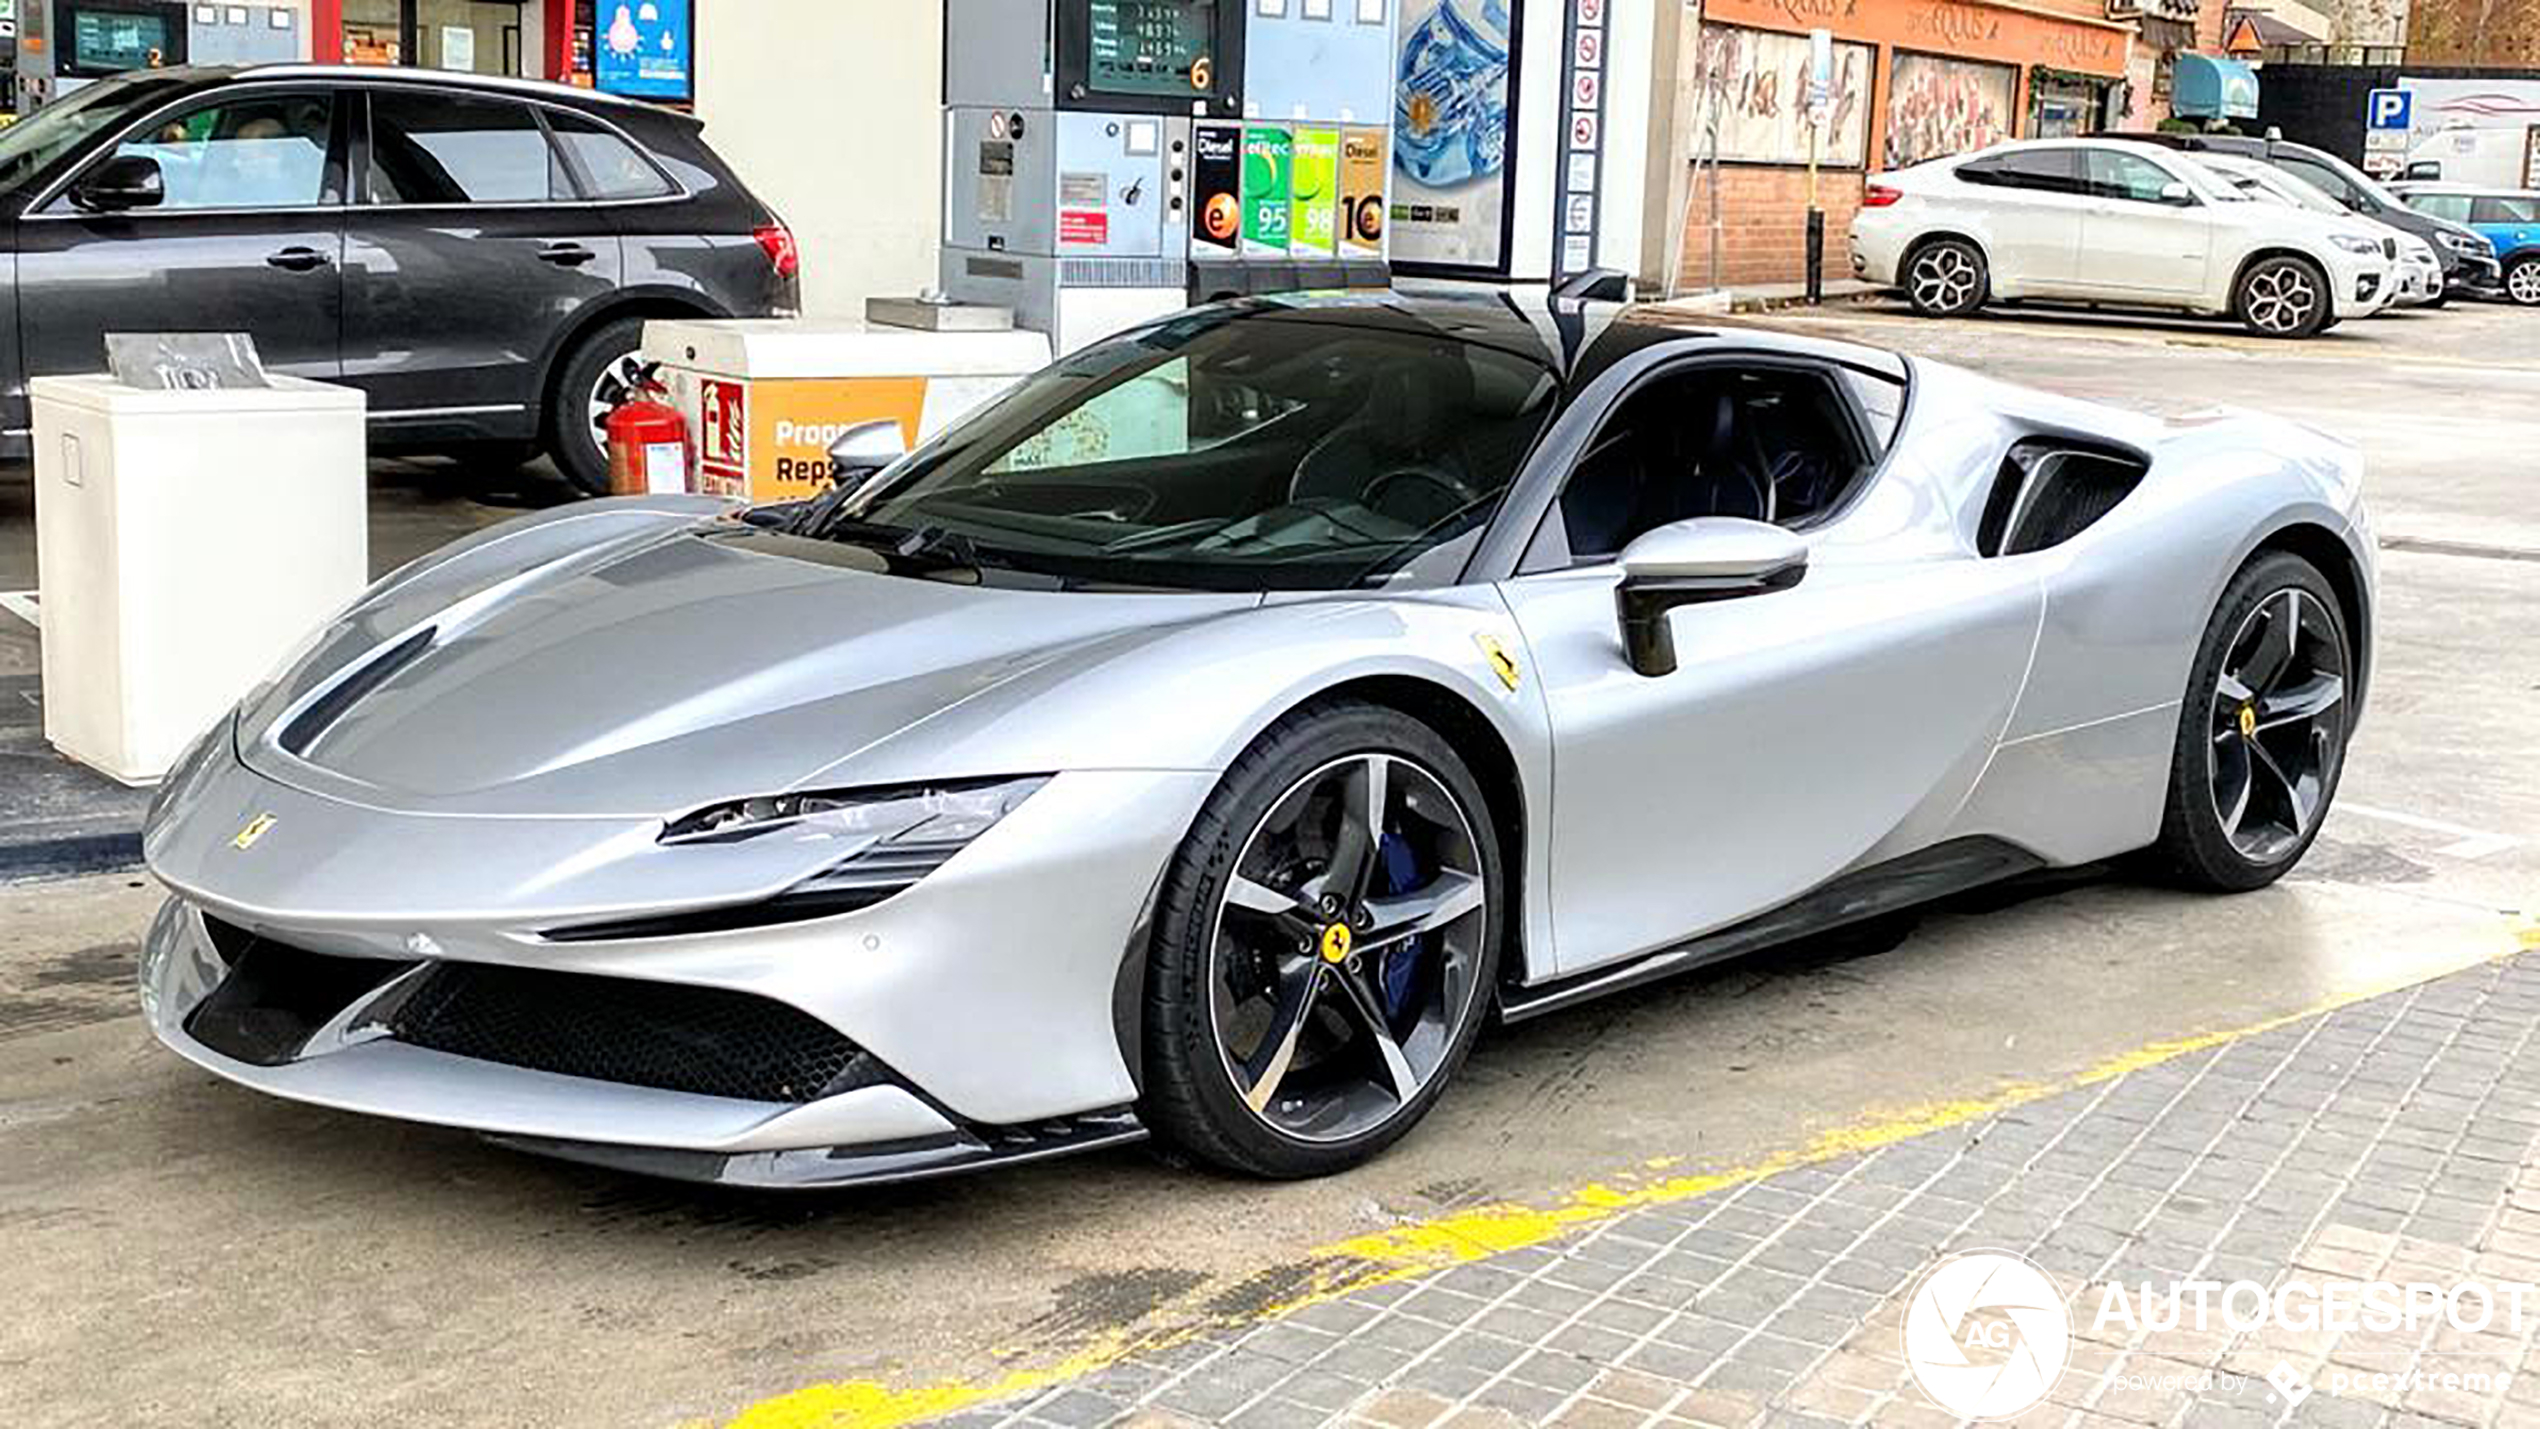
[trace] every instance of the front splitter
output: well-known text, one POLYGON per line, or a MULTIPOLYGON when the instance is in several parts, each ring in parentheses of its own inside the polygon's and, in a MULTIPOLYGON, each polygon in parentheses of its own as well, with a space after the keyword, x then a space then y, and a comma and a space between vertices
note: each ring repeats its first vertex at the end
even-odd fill
POLYGON ((1019 1126, 966 1129, 947 1137, 824 1148, 794 1148, 738 1153, 717 1153, 489 1133, 483 1139, 507 1149, 645 1176, 749 1189, 811 1190, 908 1182, 1042 1160, 1144 1141, 1149 1133, 1133 1112, 1124 1109, 1019 1126))

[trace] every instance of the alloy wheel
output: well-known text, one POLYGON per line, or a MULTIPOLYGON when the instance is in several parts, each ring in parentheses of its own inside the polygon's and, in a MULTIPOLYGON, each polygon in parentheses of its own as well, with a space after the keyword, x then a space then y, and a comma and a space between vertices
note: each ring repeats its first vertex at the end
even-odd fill
POLYGON ((588 433, 595 447, 605 453, 608 445, 607 420, 617 406, 642 385, 645 365, 640 352, 627 352, 602 367, 586 403, 588 433))
POLYGON ((2307 325, 2320 305, 2320 291, 2310 272, 2298 263, 2288 261, 2262 267, 2248 278, 2245 300, 2249 320, 2263 330, 2275 333, 2299 332, 2307 325))
POLYGON ((2508 273, 2506 281, 2508 293, 2516 303, 2527 305, 2540 305, 2540 259, 2524 259, 2516 264, 2508 273))
POLYGON ((2246 618, 2227 651, 2216 684, 2210 715, 2209 778, 2214 810, 2233 849, 2257 864, 2274 863, 2302 845, 2320 817, 2344 747, 2347 665, 2343 640, 2333 611, 2301 588, 2285 588, 2264 599, 2246 618))
POLYGON ((1489 892, 1472 817, 1436 775, 1411 758, 1378 751, 1331 762, 1300 779, 1274 802, 1249 835, 1221 895, 1211 930, 1207 984, 1214 1039, 1238 1097, 1269 1128, 1300 1141, 1331 1142, 1359 1136, 1403 1112, 1441 1072, 1483 999, 1475 985, 1486 947, 1489 892))
POLYGON ((1916 303, 1932 311, 1957 312, 1972 302, 1979 279, 1976 264, 1963 249, 1952 243, 1929 247, 1917 256, 1912 267, 1910 292, 1916 303))

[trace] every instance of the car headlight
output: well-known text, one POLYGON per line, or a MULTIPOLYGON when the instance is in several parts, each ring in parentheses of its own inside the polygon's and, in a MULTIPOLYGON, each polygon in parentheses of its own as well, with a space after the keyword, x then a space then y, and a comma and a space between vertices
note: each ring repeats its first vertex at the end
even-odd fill
POLYGON ((2486 258, 2493 254, 2492 246, 2483 237, 2438 229, 2437 238, 2446 247, 2464 256, 2486 258))
POLYGON ((779 836, 790 842, 837 840, 856 843, 860 847, 881 844, 965 845, 984 833, 1048 782, 1047 775, 1014 778, 947 782, 939 785, 885 789, 787 793, 740 800, 704 809, 668 823, 659 839, 666 844, 723 843, 779 836))
POLYGON ((2349 253, 2364 255, 2372 255, 2380 252, 2380 246, 2377 242, 2353 235, 2343 234, 2332 234, 2329 239, 2335 246, 2349 253))

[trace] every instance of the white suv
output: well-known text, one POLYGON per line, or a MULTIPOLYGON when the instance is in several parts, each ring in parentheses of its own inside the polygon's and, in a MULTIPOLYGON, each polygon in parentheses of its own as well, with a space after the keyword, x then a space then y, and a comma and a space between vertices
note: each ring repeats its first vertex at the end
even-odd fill
POLYGON ((2093 139, 2014 142, 1873 177, 1850 229, 1853 270, 1866 281, 1902 289, 1918 311, 1935 317, 1969 314, 1989 300, 2045 300, 2229 314, 2262 336, 2307 337, 2341 320, 2373 312, 2391 300, 2396 245, 2390 236, 2356 220, 2255 202, 2182 156, 2153 145, 2093 139))

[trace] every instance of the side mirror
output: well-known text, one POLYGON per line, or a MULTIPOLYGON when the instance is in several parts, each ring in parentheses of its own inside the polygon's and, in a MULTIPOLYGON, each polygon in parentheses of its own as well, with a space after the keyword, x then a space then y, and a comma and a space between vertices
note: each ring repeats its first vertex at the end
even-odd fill
POLYGON ((843 490, 886 468, 907 454, 907 447, 900 424, 892 419, 859 423, 849 427, 829 448, 833 486, 843 490))
POLYGON ((1804 577, 1808 559, 1806 542, 1785 528, 1744 518, 1701 517, 1661 526, 1635 539, 1620 556, 1624 577, 1616 595, 1623 641, 1633 670, 1651 678, 1672 673, 1678 664, 1667 615, 1678 606, 1747 597, 1792 588, 1804 577))
POLYGON ((91 213, 111 213, 158 206, 165 200, 164 180, 158 160, 149 156, 133 154, 113 156, 89 171, 68 193, 75 207, 91 213))
POLYGON ((2185 182, 2174 180, 2163 185, 2160 191, 2160 201, 2173 206, 2191 206, 2196 202, 2193 192, 2185 182))

